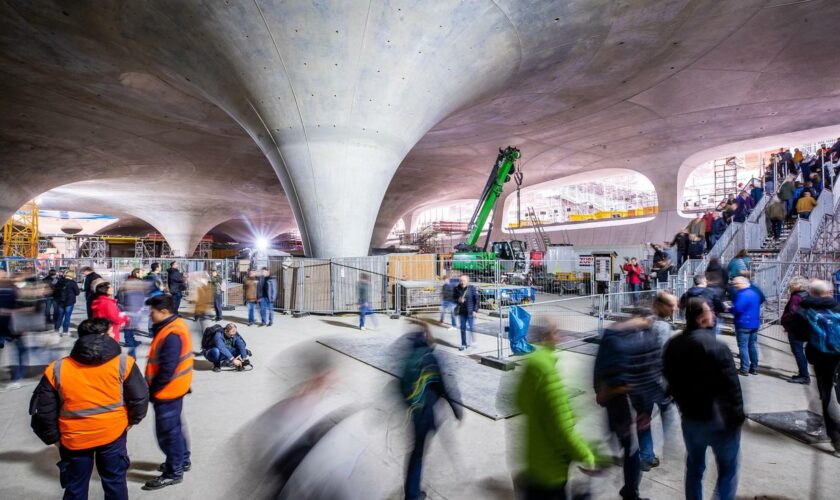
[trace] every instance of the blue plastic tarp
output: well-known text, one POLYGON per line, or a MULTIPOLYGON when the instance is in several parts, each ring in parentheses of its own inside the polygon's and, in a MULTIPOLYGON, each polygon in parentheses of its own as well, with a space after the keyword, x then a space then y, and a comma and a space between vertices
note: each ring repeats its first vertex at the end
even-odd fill
POLYGON ((509 309, 509 339, 512 352, 516 355, 526 354, 531 352, 535 349, 527 340, 527 335, 531 317, 530 313, 524 309, 518 306, 514 306, 509 309))

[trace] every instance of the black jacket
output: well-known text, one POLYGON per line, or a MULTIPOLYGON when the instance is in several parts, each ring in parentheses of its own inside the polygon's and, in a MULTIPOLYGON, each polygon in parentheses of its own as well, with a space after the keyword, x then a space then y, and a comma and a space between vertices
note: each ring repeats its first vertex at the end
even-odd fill
POLYGON ((717 341, 712 330, 700 329, 676 335, 666 344, 663 357, 663 373, 668 385, 668 392, 675 400, 684 418, 702 421, 720 420, 726 427, 731 428, 741 425, 745 418, 741 388, 732 354, 726 345, 717 341))
MULTIPOLYGON (((60 407, 57 391, 50 383, 45 375, 41 379, 33 393, 30 403, 31 426, 36 435, 46 444, 52 444, 58 442, 60 438, 58 419, 60 407)), ((78 362, 88 365, 100 365, 120 355, 121 351, 119 344, 108 335, 86 335, 77 340, 69 356, 78 362)), ((128 415, 128 425, 136 425, 146 416, 149 400, 149 391, 136 362, 123 382, 123 396, 128 415)))
POLYGON ((92 272, 86 276, 85 276, 83 284, 83 290, 85 294, 86 300, 90 301, 90 299, 95 292, 96 291, 91 289, 91 285, 94 281, 98 279, 103 279, 97 272, 92 272))
POLYGON ((479 297, 477 291, 473 285, 469 285, 465 288, 461 288, 460 284, 454 288, 453 297, 457 307, 458 314, 462 316, 467 316, 479 310, 479 297), (464 303, 459 303, 462 297, 464 298, 464 303))
POLYGON ((688 300, 694 297, 700 297, 704 298, 715 313, 718 314, 724 312, 725 308, 722 301, 722 290, 708 287, 699 287, 695 286, 688 289, 681 297, 679 303, 679 308, 684 309, 687 305, 688 300))
POLYGON ((64 307, 76 304, 76 298, 80 293, 78 285, 74 280, 62 277, 54 287, 53 298, 58 305, 64 307))
POLYGON ((606 329, 601 339, 599 348, 595 361, 593 383, 596 394, 620 387, 627 387, 630 397, 641 397, 655 401, 661 401, 663 392, 661 382, 661 348, 654 333, 650 329, 650 323, 644 320, 634 319, 621 323, 615 324, 606 329))
MULTIPOLYGON (((822 297, 807 295, 799 303, 797 311, 790 320, 789 325, 789 331, 800 341, 808 342, 810 334, 811 328, 810 324, 806 318, 805 314, 807 310, 833 310, 840 313, 840 304, 832 297, 822 297)), ((840 356, 828 353, 821 352, 809 344, 806 347, 806 354, 808 359, 812 364, 816 364, 822 361, 836 361, 840 356)))
POLYGON ((167 272, 167 283, 170 294, 174 294, 179 293, 184 291, 186 287, 185 287, 182 273, 177 269, 169 268, 167 272))

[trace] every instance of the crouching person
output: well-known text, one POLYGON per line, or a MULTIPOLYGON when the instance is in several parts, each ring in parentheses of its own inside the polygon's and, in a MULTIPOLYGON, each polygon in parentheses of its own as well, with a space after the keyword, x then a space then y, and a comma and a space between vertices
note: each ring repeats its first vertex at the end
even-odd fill
POLYGON ((252 367, 249 357, 250 351, 247 350, 245 341, 238 332, 235 324, 229 323, 223 329, 218 325, 212 326, 205 330, 202 340, 202 352, 207 360, 213 363, 213 372, 220 372, 222 366, 232 366, 239 372, 252 367))
POLYGON ((128 499, 126 475, 129 464, 126 442, 127 428, 138 423, 146 416, 149 400, 149 393, 144 379, 133 358, 123 353, 119 345, 111 336, 112 322, 103 318, 84 320, 78 327, 78 338, 69 356, 50 363, 34 392, 30 404, 31 426, 38 437, 46 444, 55 444, 59 449, 61 459, 59 463, 60 483, 65 490, 64 499, 87 499, 90 479, 95 462, 106 499, 128 499))

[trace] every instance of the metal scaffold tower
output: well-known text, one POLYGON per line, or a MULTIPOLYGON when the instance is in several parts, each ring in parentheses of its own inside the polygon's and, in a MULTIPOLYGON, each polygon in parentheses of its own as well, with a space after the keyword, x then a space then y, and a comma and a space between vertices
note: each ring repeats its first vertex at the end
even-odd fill
POLYGON ((737 188, 737 175, 739 166, 736 157, 731 157, 724 159, 718 159, 714 161, 714 176, 715 188, 714 195, 716 204, 722 202, 729 194, 733 194, 737 188))
POLYGON ((162 243, 161 250, 161 257, 164 258, 169 258, 173 257, 173 256, 171 248, 168 243, 164 240, 162 243))
POLYGON ((104 239, 97 237, 79 237, 78 256, 80 258, 104 259, 108 257, 108 244, 104 239))
POLYGON ((5 256, 14 256, 28 258, 36 258, 38 253, 38 210, 37 205, 33 202, 29 202, 19 210, 5 223, 3 231, 3 251, 5 256))
POLYGON ((206 259, 210 259, 212 252, 212 241, 205 240, 201 240, 198 245, 193 255, 193 258, 206 259))

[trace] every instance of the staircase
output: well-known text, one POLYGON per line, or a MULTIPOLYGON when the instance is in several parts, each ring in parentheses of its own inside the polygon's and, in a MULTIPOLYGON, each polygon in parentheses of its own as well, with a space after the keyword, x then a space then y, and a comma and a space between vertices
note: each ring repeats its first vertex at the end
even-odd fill
POLYGON ((546 252, 551 243, 550 239, 544 231, 541 220, 537 216, 533 208, 529 206, 526 210, 526 215, 531 226, 534 230, 534 232, 530 234, 528 240, 529 248, 543 252, 546 252))

